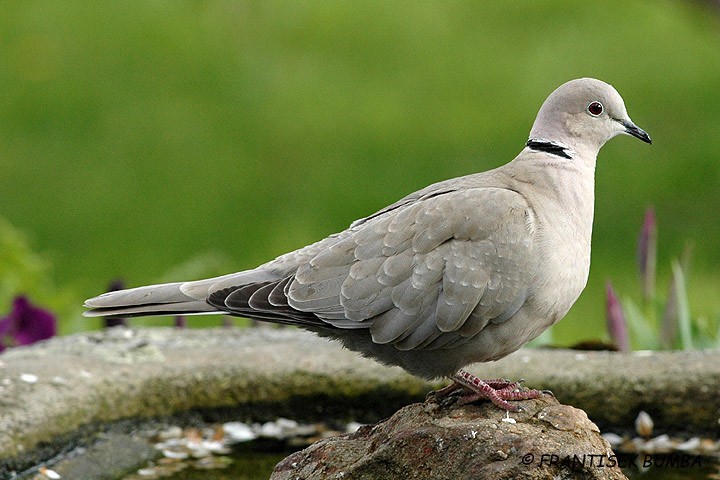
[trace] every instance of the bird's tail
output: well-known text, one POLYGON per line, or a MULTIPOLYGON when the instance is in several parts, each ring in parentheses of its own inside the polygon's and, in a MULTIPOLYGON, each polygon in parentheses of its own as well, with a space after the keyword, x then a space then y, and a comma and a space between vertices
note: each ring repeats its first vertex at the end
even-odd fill
POLYGON ((184 315, 222 313, 219 309, 209 304, 206 299, 211 291, 231 285, 239 285, 259 279, 263 279, 266 275, 262 271, 252 270, 209 279, 189 282, 181 282, 153 285, 105 293, 85 301, 84 306, 89 309, 83 315, 87 317, 120 316, 184 315))
POLYGON ((90 310, 84 312, 84 316, 89 317, 114 316, 133 316, 206 314, 219 313, 217 309, 206 302, 204 298, 199 299, 190 297, 182 292, 181 287, 184 283, 170 283, 142 287, 124 290, 109 292, 85 301, 84 306, 90 310))

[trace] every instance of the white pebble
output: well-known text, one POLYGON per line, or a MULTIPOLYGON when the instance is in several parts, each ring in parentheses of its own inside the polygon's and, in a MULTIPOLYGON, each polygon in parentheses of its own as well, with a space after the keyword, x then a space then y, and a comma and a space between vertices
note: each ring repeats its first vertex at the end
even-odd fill
POLYGON ((166 449, 163 449, 162 452, 163 456, 167 458, 174 459, 187 459, 190 455, 186 452, 182 451, 178 451, 166 449))
POLYGON ((156 434, 159 440, 164 440, 181 438, 183 434, 182 428, 178 426, 172 426, 160 431, 156 434))
POLYGON ((231 440, 235 442, 243 442, 253 440, 257 437, 249 425, 241 422, 229 422, 224 424, 223 425, 223 430, 225 435, 231 440))
POLYGON ((650 440, 646 442, 645 447, 645 451, 652 453, 668 453, 674 450, 675 446, 674 442, 671 440, 667 434, 663 434, 650 440))
POLYGON ((155 469, 151 468, 142 468, 144 469, 139 469, 137 472, 138 475, 143 476, 155 476, 157 472, 156 471, 155 469))
POLYGON ((682 451, 690 451, 699 448, 701 444, 701 440, 697 437, 693 437, 683 442, 676 445, 675 446, 676 449, 682 451))
POLYGON ((31 384, 37 383, 39 379, 37 375, 25 373, 20 376, 21 381, 31 384))
POLYGON ((40 469, 40 473, 47 478, 53 480, 57 480, 61 478, 61 474, 60 476, 56 471, 49 469, 45 467, 41 467, 40 469))
POLYGON ((637 416, 635 422, 635 427, 637 434, 643 437, 647 438, 651 436, 653 432, 654 424, 652 419, 649 414, 644 411, 640 411, 637 416))
POLYGON ((345 433, 352 433, 356 432, 361 426, 365 425, 357 422, 350 422, 346 425, 345 429, 345 433))
POLYGON ((623 442, 623 438, 618 435, 614 433, 605 433, 601 435, 610 445, 614 447, 619 445, 623 442))

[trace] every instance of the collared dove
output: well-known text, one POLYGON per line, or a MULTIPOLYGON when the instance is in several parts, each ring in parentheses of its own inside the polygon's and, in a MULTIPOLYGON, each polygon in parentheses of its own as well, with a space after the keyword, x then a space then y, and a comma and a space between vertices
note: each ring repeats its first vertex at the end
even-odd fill
POLYGON ((621 96, 611 85, 595 79, 583 78, 566 82, 549 95, 540 109, 523 150, 510 162, 493 170, 435 183, 351 224, 348 229, 252 269, 211 279, 148 286, 107 293, 86 301, 87 316, 127 316, 220 313, 300 326, 321 336, 339 340, 347 348, 388 365, 397 365, 424 379, 447 377, 454 381, 443 393, 461 390, 460 403, 486 398, 505 410, 518 411, 508 400, 535 398, 542 393, 505 380, 483 381, 461 369, 468 364, 496 360, 512 353, 562 318, 583 291, 588 278, 594 202, 594 173, 597 154, 605 142, 623 132, 651 144, 650 136, 631 121, 621 96))

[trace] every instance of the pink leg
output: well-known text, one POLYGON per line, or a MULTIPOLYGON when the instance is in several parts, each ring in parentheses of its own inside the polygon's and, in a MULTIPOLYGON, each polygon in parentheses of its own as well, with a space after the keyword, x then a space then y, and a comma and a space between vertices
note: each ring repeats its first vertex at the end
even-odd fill
POLYGON ((541 397, 542 392, 535 390, 520 390, 520 382, 514 382, 504 379, 482 380, 464 370, 460 370, 451 377, 454 383, 436 392, 436 397, 441 398, 447 396, 460 389, 468 390, 471 392, 459 397, 458 404, 463 405, 482 399, 490 399, 494 404, 502 409, 515 412, 520 411, 519 407, 510 404, 507 400, 523 400, 541 397))

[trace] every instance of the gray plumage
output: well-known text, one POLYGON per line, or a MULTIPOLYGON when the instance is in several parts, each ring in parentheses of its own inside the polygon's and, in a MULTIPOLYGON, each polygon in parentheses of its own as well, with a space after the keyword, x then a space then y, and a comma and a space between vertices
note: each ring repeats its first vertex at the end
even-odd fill
POLYGON ((590 245, 594 203, 594 174, 597 152, 607 140, 621 133, 630 134, 650 144, 649 135, 633 124, 616 89, 598 80, 586 78, 567 82, 554 91, 543 104, 532 127, 528 144, 515 159, 497 169, 436 183, 410 195, 368 217, 354 222, 348 229, 250 270, 205 280, 149 286, 105 294, 86 301, 87 316, 224 313, 301 326, 320 335, 342 341, 346 347, 390 365, 399 365, 412 373, 426 378, 450 376, 467 364, 498 359, 520 348, 566 314, 586 285, 590 263, 590 245))

